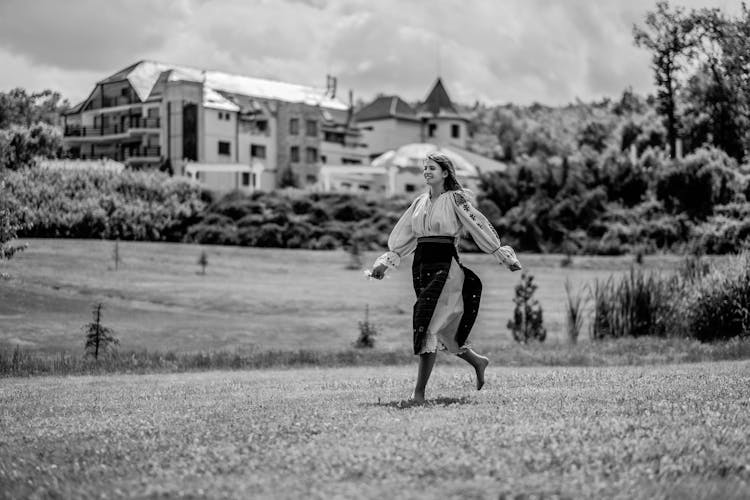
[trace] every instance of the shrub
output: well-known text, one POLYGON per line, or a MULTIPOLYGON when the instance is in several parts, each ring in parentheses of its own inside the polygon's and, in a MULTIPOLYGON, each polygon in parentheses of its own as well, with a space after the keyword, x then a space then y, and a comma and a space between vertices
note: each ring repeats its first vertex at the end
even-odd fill
POLYGON ((373 348, 375 344, 375 337, 378 333, 374 324, 369 321, 369 305, 365 305, 364 320, 358 322, 359 331, 359 335, 354 343, 354 347, 359 348, 373 348))
POLYGON ((513 301, 515 306, 513 319, 508 321, 507 327, 511 330, 514 340, 520 343, 526 343, 530 340, 544 341, 546 337, 546 330, 543 325, 543 314, 541 306, 536 299, 532 298, 534 293, 537 289, 537 285, 533 283, 533 276, 524 270, 522 273, 520 282, 515 289, 515 297, 513 301))
POLYGON ((274 223, 265 223, 257 231, 255 242, 255 246, 262 247, 269 247, 284 248, 284 227, 274 223))
POLYGON ((94 359, 98 359, 99 354, 111 350, 113 346, 119 344, 119 340, 113 336, 113 332, 110 328, 103 326, 101 319, 102 304, 100 303, 93 308, 93 321, 83 326, 86 333, 85 349, 86 354, 94 357, 94 359))
POLYGON ((718 269, 711 272, 697 260, 695 266, 685 272, 694 281, 693 289, 682 302, 682 309, 687 335, 703 342, 722 340, 738 337, 747 337, 750 333, 750 257, 746 254, 735 258, 722 269, 718 269))
POLYGON ((574 294, 571 289, 571 284, 567 277, 565 282, 566 302, 566 333, 571 344, 576 344, 583 326, 584 312, 587 300, 586 296, 582 290, 574 294))

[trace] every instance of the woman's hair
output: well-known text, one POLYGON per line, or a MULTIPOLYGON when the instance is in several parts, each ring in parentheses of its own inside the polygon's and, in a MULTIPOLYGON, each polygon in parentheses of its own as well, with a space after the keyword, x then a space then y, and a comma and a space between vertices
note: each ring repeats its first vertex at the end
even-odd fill
POLYGON ((449 174, 444 181, 444 189, 447 191, 463 191, 463 188, 457 179, 454 165, 450 158, 446 154, 435 152, 427 155, 426 159, 434 161, 443 170, 449 174))

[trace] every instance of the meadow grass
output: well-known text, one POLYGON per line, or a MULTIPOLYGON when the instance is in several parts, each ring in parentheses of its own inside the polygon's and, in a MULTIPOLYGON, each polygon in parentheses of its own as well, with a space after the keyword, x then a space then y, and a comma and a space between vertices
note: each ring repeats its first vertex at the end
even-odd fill
MULTIPOLYGON (((370 320, 378 330, 376 345, 383 350, 411 350, 411 309, 414 301, 409 258, 385 281, 368 281, 360 270, 348 269, 351 257, 344 251, 315 251, 191 245, 187 244, 119 242, 120 263, 116 272, 111 257, 115 242, 92 240, 32 239, 24 241, 30 248, 2 266, 9 278, 2 281, 0 288, 0 346, 54 354, 65 352, 75 354, 83 351, 83 325, 89 322, 93 305, 103 302, 103 325, 112 328, 122 350, 201 352, 223 350, 347 350, 358 335, 358 322, 362 320, 365 307, 369 306, 370 320), (201 252, 206 251, 209 263, 204 277, 197 262, 201 252)), ((575 257, 569 267, 559 267, 560 255, 521 255, 521 259, 539 286, 536 296, 543 308, 549 343, 565 343, 566 297, 563 284, 569 278, 574 288, 617 274, 626 273, 633 257, 575 257)), ((485 254, 464 254, 461 259, 483 279, 484 291, 480 310, 471 340, 481 350, 501 350, 514 342, 506 325, 512 316, 514 289, 521 275, 506 271, 485 254)), ((646 257, 644 267, 670 271, 680 262, 677 256, 646 257)), ((370 266, 379 252, 363 252, 363 261, 370 266)))
POLYGON ((412 389, 415 367, 388 367, 212 372, 181 374, 17 378, 4 380, 0 387, 0 498, 161 498, 170 497, 247 498, 644 498, 746 498, 750 487, 750 365, 748 361, 639 367, 561 368, 488 368, 486 389, 476 393, 468 366, 443 366, 441 357, 428 388, 428 404, 413 407, 402 400, 412 389))

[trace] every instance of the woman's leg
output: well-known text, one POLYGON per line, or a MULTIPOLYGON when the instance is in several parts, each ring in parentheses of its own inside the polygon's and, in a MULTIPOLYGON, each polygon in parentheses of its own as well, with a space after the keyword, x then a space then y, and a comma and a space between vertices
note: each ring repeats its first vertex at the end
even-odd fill
POLYGON ((475 370, 477 379, 476 380, 477 391, 481 389, 485 383, 484 374, 486 368, 489 363, 489 359, 476 353, 472 349, 468 348, 458 356, 468 362, 475 370))
POLYGON ((415 402, 424 402, 425 398, 425 389, 435 362, 437 352, 419 354, 419 364, 417 380, 415 389, 411 399, 415 402))

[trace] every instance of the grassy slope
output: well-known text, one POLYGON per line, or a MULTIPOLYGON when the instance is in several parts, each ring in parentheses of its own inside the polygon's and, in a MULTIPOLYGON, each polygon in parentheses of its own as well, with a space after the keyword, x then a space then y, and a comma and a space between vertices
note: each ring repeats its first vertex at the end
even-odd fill
POLYGON ((465 367, 437 365, 429 390, 427 407, 399 407, 400 399, 409 393, 414 375, 412 367, 319 369, 96 377, 7 379, 0 386, 0 497, 89 497, 206 495, 210 497, 345 498, 494 498, 522 493, 573 498, 745 498, 750 486, 750 415, 750 361, 657 367, 569 368, 491 368, 486 389, 475 393, 469 371, 465 367))
MULTIPOLYGON (((123 350, 136 349, 188 351, 251 347, 291 349, 304 348, 345 349, 353 342, 366 304, 370 304, 371 318, 382 333, 378 345, 382 348, 409 351, 411 334, 411 309, 413 302, 409 258, 390 278, 379 282, 365 280, 361 270, 345 270, 350 257, 343 251, 324 252, 207 246, 209 264, 206 276, 197 275, 201 247, 194 245, 120 242, 120 253, 124 261, 117 272, 111 270, 113 242, 90 240, 51 240, 29 240, 30 248, 9 262, 3 270, 12 277, 0 285, 0 344, 19 344, 27 349, 54 352, 62 349, 77 352, 82 349, 82 326, 90 320, 92 305, 101 300, 105 303, 104 322, 115 330, 123 350)), ((564 281, 569 276, 578 285, 627 269, 633 258, 577 258, 571 268, 560 268, 560 256, 529 255, 520 257, 539 284, 537 295, 545 310, 545 320, 551 342, 562 341, 564 281)), ((512 314, 514 288, 520 276, 499 268, 487 254, 468 254, 463 257, 466 264, 477 272, 484 282, 483 302, 472 340, 481 349, 498 349, 512 341, 505 325, 512 314)), ((673 267, 677 258, 647 259, 647 266, 660 269, 673 267)), ((377 253, 365 254, 365 263, 369 265, 377 253)))

